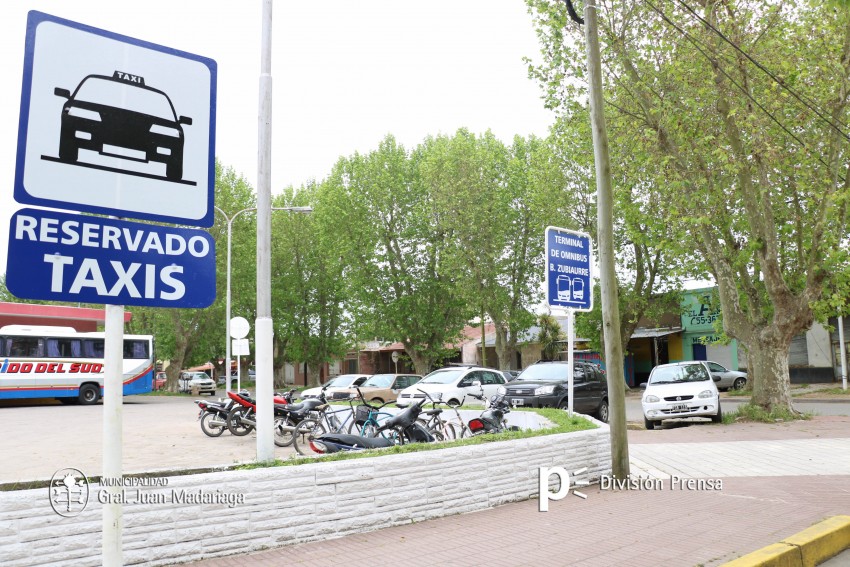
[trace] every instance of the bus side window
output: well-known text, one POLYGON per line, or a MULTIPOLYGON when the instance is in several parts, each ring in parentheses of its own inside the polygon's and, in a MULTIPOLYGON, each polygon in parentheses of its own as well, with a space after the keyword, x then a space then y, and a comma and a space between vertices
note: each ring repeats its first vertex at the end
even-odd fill
POLYGON ((50 338, 46 340, 47 352, 47 356, 53 358, 65 358, 80 357, 81 353, 80 339, 60 338, 50 338))
POLYGON ((125 340, 123 348, 124 359, 144 359, 148 358, 147 341, 137 340, 125 340))
POLYGON ((86 358, 104 358, 104 340, 100 339, 85 339, 83 342, 83 356, 86 358))
POLYGON ((8 352, 10 357, 38 357, 42 356, 42 340, 34 337, 12 337, 7 339, 8 352))
POLYGON ((10 339, 6 337, 0 337, 0 356, 7 356, 8 354, 8 348, 7 343, 11 345, 11 339, 10 339))

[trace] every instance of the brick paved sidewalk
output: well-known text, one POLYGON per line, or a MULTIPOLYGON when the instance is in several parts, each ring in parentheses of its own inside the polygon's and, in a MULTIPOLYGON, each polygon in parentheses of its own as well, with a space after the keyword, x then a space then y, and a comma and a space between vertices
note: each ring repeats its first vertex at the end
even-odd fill
POLYGON ((615 565, 634 567, 717 565, 791 535, 826 517, 850 511, 850 479, 846 476, 822 477, 723 478, 722 490, 712 491, 671 490, 668 482, 662 490, 636 491, 584 490, 588 500, 570 497, 550 504, 549 513, 538 513, 536 501, 509 504, 494 509, 314 543, 300 544, 259 553, 204 561, 193 564, 208 567, 268 565, 374 566, 403 564, 413 566, 451 565, 456 566, 562 566, 593 567, 615 565))
POLYGON ((601 490, 599 486, 583 489, 587 500, 571 497, 550 504, 550 512, 538 513, 536 500, 505 505, 498 508, 318 542, 288 546, 259 553, 193 562, 204 567, 255 565, 314 565, 329 566, 432 565, 476 566, 573 565, 581 567, 616 565, 635 567, 717 565, 789 536, 831 515, 850 512, 850 474, 842 473, 848 464, 847 440, 850 436, 850 418, 817 417, 811 421, 776 424, 699 425, 652 432, 629 432, 633 450, 633 474, 640 474, 641 451, 652 454, 660 466, 686 468, 697 475, 713 471, 723 484, 720 490, 673 489, 667 480, 657 490, 601 490), (776 473, 793 476, 745 476, 764 459, 765 451, 777 454, 771 465, 776 473), (821 468, 798 469, 810 456, 821 468), (706 461, 723 463, 723 470, 705 466, 706 461), (710 449, 708 460, 704 452, 688 452, 689 447, 698 450, 710 449), (842 474, 825 474, 834 465, 842 474), (741 431, 746 431, 749 441, 740 441, 741 431), (794 458, 781 459, 792 450, 794 458))

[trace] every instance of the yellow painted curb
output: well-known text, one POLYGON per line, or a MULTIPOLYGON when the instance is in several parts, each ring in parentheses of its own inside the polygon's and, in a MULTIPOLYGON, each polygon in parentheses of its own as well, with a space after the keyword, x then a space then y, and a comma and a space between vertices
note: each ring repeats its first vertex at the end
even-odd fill
POLYGON ((770 545, 729 562, 725 563, 722 567, 814 567, 850 547, 850 516, 843 515, 832 517, 787 538, 778 543, 770 545))
POLYGON ((829 518, 811 527, 783 540, 783 543, 799 547, 802 553, 802 566, 807 567, 813 567, 836 555, 850 546, 850 516, 844 515, 829 518))

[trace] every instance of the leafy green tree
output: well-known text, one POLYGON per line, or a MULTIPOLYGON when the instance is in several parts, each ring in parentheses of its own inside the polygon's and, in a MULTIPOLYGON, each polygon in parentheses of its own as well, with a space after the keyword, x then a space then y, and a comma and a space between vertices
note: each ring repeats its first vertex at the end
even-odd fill
POLYGON ((319 201, 322 206, 315 211, 316 221, 333 228, 329 246, 346 264, 343 275, 352 304, 350 313, 361 336, 399 339, 404 342, 405 351, 419 373, 425 373, 451 353, 450 345, 457 337, 471 313, 458 288, 459 276, 446 260, 447 250, 455 237, 440 218, 447 213, 438 207, 421 179, 416 155, 412 156, 389 135, 382 141, 377 150, 340 159, 330 177, 319 187, 319 201))
POLYGON ((538 323, 540 330, 536 339, 541 346, 541 355, 543 360, 557 360, 562 346, 561 344, 566 338, 557 320, 551 314, 543 314, 538 317, 538 323))
MULTIPOLYGON (((705 3, 692 12, 682 4, 668 5, 632 1, 599 5, 599 31, 603 45, 606 110, 615 139, 662 182, 652 186, 651 195, 679 245, 680 257, 697 256, 693 272, 709 272, 717 282, 726 335, 737 339, 747 348, 749 372, 753 382, 753 403, 771 410, 791 410, 788 351, 792 337, 812 325, 815 304, 846 266, 846 208, 848 197, 847 93, 850 88, 850 13, 819 3, 788 4, 772 0, 752 0, 748 2, 705 3)), ((585 96, 583 30, 568 21, 563 5, 539 0, 527 0, 543 47, 544 62, 531 72, 545 87, 548 105, 568 110, 585 96)))
POLYGON ((273 277, 272 292, 276 347, 275 366, 277 384, 282 385, 283 362, 306 362, 309 368, 319 368, 322 364, 341 358, 353 345, 349 337, 350 328, 344 258, 335 248, 333 237, 336 224, 321 222, 323 203, 317 200, 318 186, 310 184, 296 193, 290 189, 275 198, 274 206, 313 206, 313 214, 277 212, 273 219, 273 277))

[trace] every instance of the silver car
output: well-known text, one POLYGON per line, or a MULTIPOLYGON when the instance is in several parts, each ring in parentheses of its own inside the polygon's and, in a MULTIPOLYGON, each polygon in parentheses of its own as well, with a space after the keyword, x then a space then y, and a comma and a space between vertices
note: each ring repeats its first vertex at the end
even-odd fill
POLYGON ((729 370, 723 366, 715 362, 709 361, 704 362, 708 367, 713 377, 719 377, 720 379, 716 384, 717 388, 723 390, 731 389, 738 390, 743 389, 747 383, 747 374, 739 371, 729 370))

